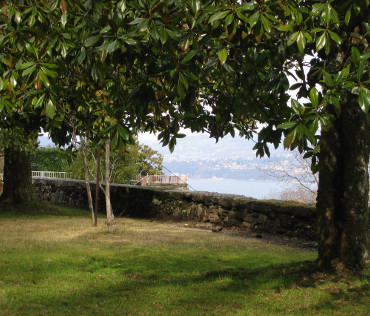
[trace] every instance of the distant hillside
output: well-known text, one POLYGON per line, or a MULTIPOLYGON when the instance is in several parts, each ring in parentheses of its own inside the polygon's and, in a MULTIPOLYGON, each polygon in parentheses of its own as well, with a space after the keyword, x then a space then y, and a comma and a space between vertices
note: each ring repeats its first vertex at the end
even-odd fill
POLYGON ((284 161, 289 159, 291 153, 281 148, 275 150, 271 146, 271 157, 257 158, 253 148, 255 142, 238 137, 233 138, 228 136, 216 143, 214 139, 210 139, 207 135, 201 134, 193 134, 179 140, 175 150, 171 155, 167 147, 162 147, 156 139, 147 135, 139 137, 139 141, 148 145, 159 152, 164 156, 164 166, 175 173, 186 174, 192 178, 207 178, 216 177, 232 179, 268 179, 270 178, 260 171, 266 164, 272 161, 284 161))

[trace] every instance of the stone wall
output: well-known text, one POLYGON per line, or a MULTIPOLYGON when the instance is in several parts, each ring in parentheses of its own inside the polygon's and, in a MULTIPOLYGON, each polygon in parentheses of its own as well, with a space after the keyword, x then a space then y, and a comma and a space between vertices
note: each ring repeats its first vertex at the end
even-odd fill
MULTIPOLYGON (((115 216, 121 215, 133 217, 152 218, 205 222, 220 226, 237 227, 256 233, 263 233, 280 234, 291 237, 298 237, 312 240, 316 240, 315 225, 315 210, 313 206, 288 202, 274 201, 262 201, 235 195, 220 194, 207 192, 191 192, 162 190, 151 188, 128 185, 111 185, 111 201, 115 216)), ((87 208, 86 192, 83 181, 71 180, 34 178, 35 191, 40 198, 57 204, 63 204, 83 208, 87 208)), ((104 199, 102 195, 100 199, 104 210, 104 199)), ((95 184, 91 183, 94 195, 95 184)))

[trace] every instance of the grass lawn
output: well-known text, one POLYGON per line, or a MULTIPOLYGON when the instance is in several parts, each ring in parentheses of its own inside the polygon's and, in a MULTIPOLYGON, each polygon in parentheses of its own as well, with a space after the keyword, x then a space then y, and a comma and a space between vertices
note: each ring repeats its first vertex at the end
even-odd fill
POLYGON ((102 217, 98 228, 91 227, 88 212, 57 207, 54 215, 28 215, 0 213, 0 315, 370 315, 370 270, 365 276, 358 278, 343 275, 333 276, 312 272, 311 263, 316 257, 316 252, 289 248, 266 243, 258 239, 241 238, 154 221, 116 218, 114 234, 107 233, 102 217))

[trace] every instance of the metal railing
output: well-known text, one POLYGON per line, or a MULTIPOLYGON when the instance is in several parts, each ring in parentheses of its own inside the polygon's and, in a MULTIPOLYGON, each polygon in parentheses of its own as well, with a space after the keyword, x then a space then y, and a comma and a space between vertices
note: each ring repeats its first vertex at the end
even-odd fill
POLYGON ((180 175, 182 176, 174 175, 150 175, 142 176, 138 175, 136 181, 135 185, 136 184, 143 186, 150 185, 161 185, 165 184, 174 185, 181 185, 188 184, 188 176, 186 175, 180 175))
POLYGON ((55 178, 70 179, 71 177, 71 173, 69 172, 63 172, 45 171, 32 171, 32 177, 36 177, 51 178, 55 178))

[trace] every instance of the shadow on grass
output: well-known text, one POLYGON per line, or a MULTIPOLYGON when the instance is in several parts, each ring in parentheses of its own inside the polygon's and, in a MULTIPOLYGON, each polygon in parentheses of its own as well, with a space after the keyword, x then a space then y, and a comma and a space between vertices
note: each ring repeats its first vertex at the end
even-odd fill
POLYGON ((83 216, 85 217, 90 215, 87 210, 80 209, 76 209, 69 207, 65 207, 57 205, 54 205, 45 201, 35 199, 35 200, 30 201, 17 204, 10 204, 0 201, 0 218, 6 218, 17 217, 21 216, 44 217, 49 215, 54 216, 74 216, 79 217, 83 216))
MULTIPOLYGON (((333 276, 317 273, 314 262, 301 260, 309 257, 276 250, 272 247, 249 251, 248 246, 233 256, 228 249, 214 248, 202 249, 160 244, 155 246, 135 244, 131 241, 113 241, 114 235, 102 233, 86 233, 64 242, 42 240, 33 247, 27 245, 25 253, 15 254, 15 244, 8 248, 5 244, 0 253, 0 315, 124 315, 128 314, 141 315, 166 315, 170 314, 183 315, 226 315, 238 313, 245 315, 283 314, 289 308, 299 315, 305 313, 317 315, 324 311, 333 314, 337 312, 339 302, 366 309, 367 299, 370 294, 369 285, 370 275, 367 276, 366 284, 352 283, 353 279, 340 276, 333 276), (106 237, 103 241, 98 239, 98 234, 106 237), (346 284, 343 286, 335 286, 336 283, 346 284)), ((60 207, 56 207, 59 215, 71 216, 60 207)))
MULTIPOLYGON (((81 268, 86 273, 94 274, 100 270, 110 268, 116 269, 115 277, 119 279, 113 282, 99 280, 91 283, 83 289, 78 290, 74 289, 72 294, 62 293, 55 296, 46 294, 28 302, 23 299, 23 303, 32 306, 54 306, 58 310, 72 314, 79 314, 82 310, 86 313, 104 314, 108 312, 112 315, 131 313, 138 314, 161 314, 157 308, 161 305, 164 309, 163 315, 168 313, 179 314, 230 314, 243 308, 245 301, 253 301, 259 295, 265 291, 270 295, 298 289, 301 294, 303 289, 316 289, 315 268, 313 262, 301 262, 268 266, 256 268, 246 268, 224 269, 192 274, 187 273, 177 274, 170 274, 156 273, 144 274, 124 269, 118 273, 119 265, 107 265, 103 260, 99 263, 99 258, 90 258, 81 268), (103 306, 109 306, 109 310, 105 310, 103 306)), ((370 293, 368 288, 360 287, 345 293, 330 293, 325 300, 318 301, 308 307, 304 305, 296 307, 295 312, 299 314, 309 310, 315 310, 319 312, 323 309, 333 311, 338 307, 332 302, 339 299, 365 305, 364 299, 370 293)), ((277 311, 283 311, 283 308, 277 307, 277 311)))
MULTIPOLYGON (((31 308, 28 314, 32 314, 32 308, 37 306, 37 313, 49 315, 46 311, 52 311, 54 315, 101 314, 119 315, 132 313, 137 314, 210 314, 214 315, 231 314, 245 307, 245 302, 257 300, 256 304, 263 309, 261 297, 297 290, 298 296, 307 289, 316 291, 319 277, 313 261, 304 261, 282 264, 268 264, 268 259, 255 267, 253 261, 242 267, 239 261, 230 260, 221 262, 218 257, 209 257, 199 260, 198 254, 180 258, 176 256, 164 258, 141 256, 138 249, 126 252, 128 259, 117 257, 91 256, 75 262, 72 258, 68 263, 57 263, 53 270, 43 275, 33 276, 36 280, 27 293, 19 296, 20 301, 11 308, 9 312, 18 313, 16 305, 27 306, 31 308), (67 289, 61 287, 61 291, 43 291, 37 288, 42 279, 48 279, 56 271, 66 279, 80 278, 82 282, 67 289), (225 265, 235 265, 235 268, 221 268, 225 265), (204 266, 199 270, 199 264, 204 266)), ((346 291, 329 292, 325 299, 318 300, 310 305, 296 306, 295 312, 303 313, 309 308, 319 312, 323 309, 333 311, 338 307, 333 302, 338 300, 362 304, 370 293, 369 285, 355 287, 346 291)), ((341 280, 341 276, 333 277, 329 281, 341 280)), ((321 276, 324 282, 328 281, 328 276, 321 276)), ((48 267, 38 266, 41 270, 48 267)), ((280 306, 277 311, 284 310, 280 306)))

